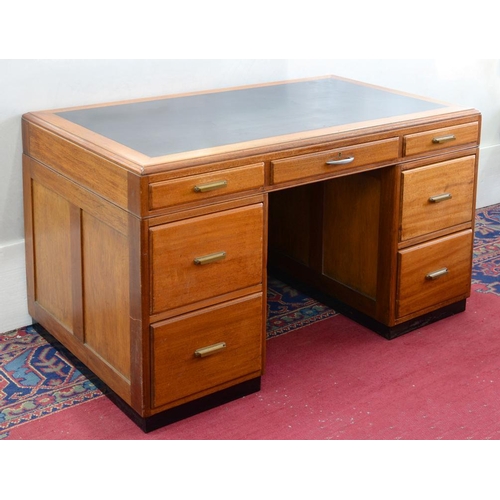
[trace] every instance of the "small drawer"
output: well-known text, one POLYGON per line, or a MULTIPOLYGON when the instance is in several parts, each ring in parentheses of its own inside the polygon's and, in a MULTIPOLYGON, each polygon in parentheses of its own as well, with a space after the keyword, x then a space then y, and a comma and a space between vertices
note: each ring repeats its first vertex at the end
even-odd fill
POLYGON ((406 135, 404 138, 404 156, 410 156, 428 152, 432 152, 467 144, 477 144, 479 140, 479 126, 478 122, 471 123, 436 129, 419 133, 406 135))
POLYGON ((152 398, 154 407, 158 407, 252 374, 260 377, 262 369, 263 345, 262 294, 258 294, 221 305, 202 310, 153 325, 151 329, 152 361, 152 398))
POLYGON ((402 183, 403 189, 400 240, 404 241, 428 233, 470 221, 473 213, 474 185, 476 157, 474 155, 404 171, 402 175, 402 183))
POLYGON ((398 294, 396 315, 400 318, 432 307, 451 300, 456 297, 458 301, 468 296, 471 282, 472 244, 472 231, 468 230, 403 250, 398 253, 398 294))
POLYGON ((151 184, 149 188, 149 208, 153 210, 209 199, 224 195, 262 188, 264 184, 264 163, 258 163, 250 165, 197 175, 151 184))
POLYGON ((335 149, 319 153, 315 153, 276 160, 271 162, 272 172, 272 183, 276 184, 284 182, 318 176, 325 176, 352 170, 356 172, 357 168, 372 164, 387 163, 397 160, 399 152, 399 138, 392 138, 384 140, 376 141, 353 146, 335 149))
POLYGON ((224 211, 175 222, 151 228, 150 232, 152 300, 151 308, 153 314, 185 305, 262 283, 263 265, 263 239, 264 217, 263 203, 224 211))

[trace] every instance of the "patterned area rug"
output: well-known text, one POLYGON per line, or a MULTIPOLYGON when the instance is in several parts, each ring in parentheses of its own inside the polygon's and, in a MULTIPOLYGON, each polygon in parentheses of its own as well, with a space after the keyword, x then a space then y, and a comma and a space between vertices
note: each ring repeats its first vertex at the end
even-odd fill
POLYGON ((103 395, 106 390, 103 384, 75 358, 70 355, 57 341, 38 325, 0 334, 0 439, 8 436, 4 431, 10 428, 84 402, 103 395), (44 336, 39 335, 41 330, 44 336))
POLYGON ((479 292, 488 293, 500 295, 500 205, 495 205, 477 211, 476 216, 474 251, 474 262, 472 274, 472 283, 479 285, 474 289, 479 292))
POLYGON ((303 294, 297 290, 273 277, 268 277, 268 296, 267 303, 268 307, 267 334, 268 339, 291 331, 335 315, 335 311, 328 307, 303 294))
MULTIPOLYGON (((107 388, 38 324, 0 335, 0 439, 8 437, 8 429, 105 395, 107 388)), ((268 277, 268 310, 267 333, 269 339, 325 319, 334 316, 336 312, 276 279, 268 277)), ((473 281, 475 291, 500 295, 500 204, 479 210, 476 215, 476 225, 474 251, 473 281)))

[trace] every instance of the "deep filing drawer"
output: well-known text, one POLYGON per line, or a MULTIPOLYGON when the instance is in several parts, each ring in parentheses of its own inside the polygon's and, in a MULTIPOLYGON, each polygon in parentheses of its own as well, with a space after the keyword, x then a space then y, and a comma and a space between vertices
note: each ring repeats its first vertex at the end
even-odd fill
POLYGON ((445 127, 419 133, 409 134, 404 137, 404 156, 410 156, 422 153, 438 151, 443 149, 450 148, 470 143, 473 144, 477 143, 479 139, 479 125, 477 121, 472 123, 465 124, 449 127, 445 127))
POLYGON ((157 313, 262 283, 264 214, 263 203, 257 204, 170 223, 150 229, 152 301, 152 314, 157 313))
POLYGON ((405 316, 445 302, 451 299, 461 300, 469 294, 471 279, 472 251, 472 230, 468 230, 403 250, 398 253, 398 282, 397 317, 401 318, 405 316))
POLYGON ((383 163, 390 163, 398 158, 399 150, 399 137, 370 142, 358 145, 334 149, 318 153, 303 155, 271 161, 272 173, 272 180, 274 184, 317 176, 324 176, 356 169, 368 165, 383 163))
POLYGON ((242 299, 199 311, 154 325, 151 329, 152 359, 152 391, 153 407, 157 407, 252 374, 260 377, 262 368, 262 352, 263 346, 262 293, 242 299))
POLYGON ((210 199, 225 195, 262 188, 264 184, 264 163, 259 163, 250 165, 176 179, 151 184, 149 188, 149 207, 153 210, 199 201, 210 199))
POLYGON ((405 240, 462 223, 471 221, 473 210, 475 167, 476 157, 472 155, 466 157, 447 161, 405 171, 402 174, 403 195, 401 221, 401 242, 405 240))

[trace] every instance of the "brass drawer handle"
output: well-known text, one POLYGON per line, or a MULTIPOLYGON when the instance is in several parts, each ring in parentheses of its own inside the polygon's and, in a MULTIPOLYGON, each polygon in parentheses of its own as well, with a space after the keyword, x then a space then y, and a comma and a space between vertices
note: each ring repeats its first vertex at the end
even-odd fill
POLYGON ((227 347, 225 342, 219 342, 219 343, 197 349, 194 353, 195 358, 196 357, 200 357, 200 358, 208 356, 214 354, 223 350, 227 347))
POLYGON ((447 268, 443 268, 432 272, 431 272, 426 275, 426 279, 430 280, 434 280, 439 278, 440 277, 445 275, 449 272, 447 268))
POLYGON ((219 252, 198 257, 194 259, 194 264, 199 265, 203 265, 215 262, 222 260, 226 257, 226 252, 222 251, 223 252, 219 252))
POLYGON ((447 200, 451 199, 452 197, 451 193, 444 193, 439 195, 433 196, 429 198, 429 202, 434 203, 438 203, 447 200))
POLYGON ((342 159, 334 160, 331 160, 326 162, 326 165, 343 165, 348 164, 354 161, 354 157, 352 156, 342 159))
POLYGON ((209 183, 197 185, 194 186, 193 190, 198 193, 202 193, 218 189, 227 187, 228 183, 225 179, 220 181, 216 181, 209 183))
POLYGON ((447 142, 452 141, 456 139, 455 135, 451 134, 452 135, 448 135, 440 137, 436 137, 432 139, 432 142, 435 144, 441 144, 447 142))

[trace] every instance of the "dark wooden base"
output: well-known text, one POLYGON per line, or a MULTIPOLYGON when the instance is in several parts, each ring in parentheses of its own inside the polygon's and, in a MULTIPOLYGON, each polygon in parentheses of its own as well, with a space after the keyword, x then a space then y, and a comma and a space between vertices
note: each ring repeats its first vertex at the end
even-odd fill
POLYGON ((392 327, 383 324, 347 305, 337 300, 333 297, 310 285, 308 285, 298 280, 287 273, 273 268, 271 274, 310 297, 329 307, 389 340, 393 339, 422 327, 458 313, 465 311, 466 305, 466 299, 461 300, 446 306, 392 327))
POLYGON ((116 405, 139 427, 146 433, 153 431, 165 426, 214 408, 253 393, 259 391, 261 386, 261 376, 209 395, 200 398, 162 412, 149 417, 142 417, 135 412, 131 407, 115 394, 110 391, 106 396, 116 405))
POLYGON ((428 313, 392 327, 383 324, 357 311, 352 308, 333 299, 325 297, 324 300, 317 298, 315 299, 319 301, 347 317, 366 327, 385 338, 390 340, 455 314, 465 311, 466 303, 465 299, 428 313))

